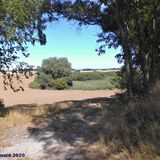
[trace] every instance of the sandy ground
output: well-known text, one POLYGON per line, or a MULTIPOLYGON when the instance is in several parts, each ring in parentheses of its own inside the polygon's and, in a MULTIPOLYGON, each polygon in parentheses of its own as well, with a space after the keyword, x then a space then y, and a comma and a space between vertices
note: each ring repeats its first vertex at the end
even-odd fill
POLYGON ((33 81, 34 77, 27 79, 23 77, 21 78, 23 82, 22 86, 24 87, 24 91, 16 92, 16 93, 9 89, 6 92, 4 89, 3 84, 2 77, 0 77, 0 99, 1 97, 4 101, 6 106, 10 106, 20 104, 35 104, 33 103, 40 104, 52 104, 56 102, 62 101, 73 100, 79 100, 91 98, 104 97, 109 97, 115 93, 115 92, 119 92, 116 90, 101 90, 91 91, 73 90, 64 90, 60 91, 54 90, 42 90, 32 89, 28 88, 28 84, 33 81))

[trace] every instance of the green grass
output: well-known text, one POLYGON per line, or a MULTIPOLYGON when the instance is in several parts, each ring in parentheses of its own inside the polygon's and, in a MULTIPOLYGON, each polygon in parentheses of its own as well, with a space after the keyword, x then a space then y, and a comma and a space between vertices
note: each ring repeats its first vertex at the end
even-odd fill
POLYGON ((111 84, 111 80, 105 79, 103 80, 96 80, 80 81, 73 81, 73 87, 70 89, 83 90, 94 90, 107 89, 111 89, 115 88, 113 84, 111 84))
POLYGON ((36 89, 40 89, 40 84, 35 80, 29 84, 29 88, 36 89))
POLYGON ((69 78, 73 80, 74 81, 80 81, 95 80, 102 80, 106 78, 113 77, 117 76, 116 75, 116 72, 98 72, 94 71, 96 72, 73 72, 69 78))
MULTIPOLYGON (((73 81, 73 87, 69 88, 71 89, 78 90, 97 90, 108 89, 112 89, 116 87, 112 84, 112 79, 116 78, 117 73, 115 72, 87 72, 83 73, 79 72, 75 72, 67 79, 72 79, 73 81)), ((35 80, 29 84, 29 87, 33 89, 40 89, 40 85, 35 77, 35 80)), ((47 89, 49 89, 48 87, 47 89)))

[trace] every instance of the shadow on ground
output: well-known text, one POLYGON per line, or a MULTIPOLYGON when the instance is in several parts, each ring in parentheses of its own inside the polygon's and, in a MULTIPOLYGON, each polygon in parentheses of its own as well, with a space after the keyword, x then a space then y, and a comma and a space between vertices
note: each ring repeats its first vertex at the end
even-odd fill
MULTIPOLYGON (((64 154, 65 159, 71 160, 76 159, 74 160, 85 159, 98 159, 92 156, 86 151, 86 147, 91 145, 95 143, 99 140, 99 135, 103 127, 98 124, 98 119, 102 116, 104 111, 107 107, 111 107, 113 104, 114 98, 95 98, 93 99, 88 99, 80 101, 67 101, 61 102, 54 104, 46 104, 42 107, 47 107, 47 112, 41 116, 34 116, 32 121, 33 127, 28 128, 29 135, 37 141, 43 142, 44 146, 44 150, 47 156, 45 158, 49 157, 52 155, 64 154), (59 144, 63 144, 70 147, 70 151, 65 154, 65 148, 59 148, 55 147, 54 143, 58 143, 53 140, 57 140, 59 144)), ((99 160, 104 158, 102 157, 98 157, 99 160)))
POLYGON ((26 105, 18 105, 10 107, 8 111, 19 109, 24 112, 35 111, 37 107, 43 108, 44 112, 37 114, 31 114, 32 120, 32 124, 27 129, 27 138, 26 136, 27 145, 29 140, 32 142, 36 142, 36 146, 34 143, 28 143, 34 146, 31 146, 31 154, 34 149, 39 153, 45 152, 42 154, 42 159, 65 160, 104 160, 112 155, 124 157, 127 155, 130 159, 134 159, 133 156, 138 154, 143 159, 156 159, 155 156, 160 155, 160 144, 158 140, 160 139, 160 107, 159 109, 160 99, 155 97, 147 100, 141 100, 128 102, 117 96, 110 98, 97 98, 78 101, 65 101, 52 104, 47 104, 40 106, 34 104, 26 105), (106 151, 106 147, 100 145, 97 145, 100 139, 101 133, 103 134, 103 142, 105 142, 105 146, 109 146, 109 150, 106 151), (101 154, 104 147, 105 153, 101 154), (37 150, 37 146, 39 147, 40 144, 40 150, 37 150), (100 148, 94 148, 95 146, 100 148))

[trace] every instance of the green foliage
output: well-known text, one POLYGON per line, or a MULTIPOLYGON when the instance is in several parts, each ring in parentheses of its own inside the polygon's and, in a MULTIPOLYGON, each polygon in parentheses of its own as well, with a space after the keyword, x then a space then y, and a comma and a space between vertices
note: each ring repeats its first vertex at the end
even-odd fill
POLYGON ((60 90, 67 89, 68 88, 67 81, 64 79, 56 79, 54 82, 54 88, 58 90, 60 90))
MULTIPOLYGON (((132 74, 133 74, 132 82, 133 81, 132 87, 133 95, 136 96, 142 96, 142 92, 143 88, 142 89, 143 83, 142 85, 143 81, 142 79, 143 77, 142 72, 139 70, 134 69, 132 74)), ((127 84, 126 82, 127 82, 128 77, 127 77, 125 68, 124 66, 117 72, 117 76, 113 78, 112 83, 115 87, 116 85, 116 88, 122 89, 122 90, 126 88, 127 84)))
POLYGON ((160 42, 159 36, 160 32, 160 21, 159 17, 160 11, 160 5, 159 1, 155 0, 149 1, 108 1, 104 0, 100 1, 86 0, 77 0, 73 2, 65 2, 61 5, 63 9, 62 13, 70 20, 74 20, 78 21, 79 25, 98 25, 102 29, 102 33, 98 34, 98 38, 97 42, 101 45, 97 48, 98 54, 104 54, 106 50, 106 47, 111 48, 111 47, 115 48, 122 47, 121 53, 117 54, 118 62, 124 64, 126 71, 126 76, 124 79, 125 83, 123 84, 127 90, 128 95, 132 100, 133 96, 133 92, 136 93, 132 88, 134 89, 134 87, 142 89, 144 96, 149 96, 150 89, 156 82, 155 80, 159 78, 159 68, 160 64, 159 57, 160 50, 159 46, 160 42), (140 70, 142 77, 140 81, 142 81, 141 86, 135 82, 139 79, 133 80, 134 74, 134 70, 140 70))
POLYGON ((42 74, 50 76, 53 80, 54 79, 65 77, 69 77, 71 73, 72 68, 71 67, 71 62, 70 64, 67 58, 57 58, 55 57, 53 58, 44 59, 42 62, 42 66, 40 67, 38 67, 38 73, 39 75, 42 74))
POLYGON ((81 90, 99 90, 108 89, 112 89, 116 87, 111 83, 111 79, 104 79, 102 80, 96 80, 80 81, 73 81, 73 87, 70 89, 81 90))
MULTIPOLYGON (((58 81, 58 83, 63 83, 63 81, 65 81, 64 84, 64 86, 66 86, 64 89, 69 87, 65 85, 68 81, 69 80, 74 80, 73 82, 73 86, 70 86, 71 89, 84 90, 89 90, 106 89, 111 89, 115 88, 115 84, 112 84, 112 79, 113 79, 118 76, 116 72, 87 72, 89 73, 74 72, 70 77, 60 78, 62 79, 57 79, 58 81), (80 79, 80 81, 77 81, 77 79, 80 79)), ((39 75, 38 75, 36 79, 31 83, 30 83, 29 87, 32 88, 54 89, 58 89, 55 85, 55 80, 52 79, 51 76, 49 76, 47 77, 44 73, 39 75)))
POLYGON ((104 77, 102 74, 97 72, 98 73, 94 72, 87 72, 89 73, 83 72, 74 72, 73 74, 72 72, 71 78, 72 80, 77 81, 81 81, 92 80, 103 79, 104 77))
POLYGON ((71 79, 74 81, 80 81, 95 80, 103 80, 103 79, 116 76, 116 72, 73 72, 71 76, 71 79))
POLYGON ((0 117, 4 117, 8 114, 8 110, 9 109, 5 108, 5 105, 3 99, 0 99, 0 117))
POLYGON ((112 79, 116 78, 117 77, 117 73, 115 72, 75 72, 73 73, 72 74, 72 80, 75 80, 73 81, 73 85, 72 89, 85 90, 92 90, 107 89, 111 89, 115 88, 115 84, 112 84, 112 79))
POLYGON ((40 89, 41 88, 40 85, 37 80, 35 80, 29 84, 29 88, 36 89, 40 89))
POLYGON ((13 77, 17 77, 16 79, 20 82, 19 72, 24 74, 27 78, 30 74, 31 69, 32 71, 32 66, 31 66, 24 62, 19 61, 20 54, 21 54, 26 57, 30 56, 27 50, 28 43, 30 43, 34 46, 36 42, 39 42, 43 46, 46 42, 46 37, 44 33, 43 33, 46 27, 47 22, 50 21, 55 20, 53 14, 54 13, 49 13, 44 6, 48 6, 50 8, 48 3, 42 0, 6 0, 2 0, 0 3, 0 70, 4 75, 4 85, 5 87, 9 86, 13 91, 17 91, 21 89, 23 90, 23 89, 20 85, 18 89, 14 88, 14 81, 12 81, 13 77), (8 70, 12 71, 12 74, 8 74, 8 70), (43 16, 45 13, 45 17, 43 16))
POLYGON ((69 78, 72 68, 71 70, 71 65, 68 61, 67 58, 59 58, 54 57, 54 58, 43 59, 42 66, 37 68, 37 76, 35 80, 30 85, 31 88, 51 89, 63 89, 68 88, 67 81, 63 79, 65 78, 65 79, 69 78))
POLYGON ((46 89, 55 87, 54 86, 53 79, 51 75, 46 74, 43 72, 38 72, 38 76, 36 77, 35 81, 38 81, 35 83, 38 83, 41 89, 46 89))
POLYGON ((4 108, 5 107, 4 103, 2 99, 0 99, 0 108, 4 108))

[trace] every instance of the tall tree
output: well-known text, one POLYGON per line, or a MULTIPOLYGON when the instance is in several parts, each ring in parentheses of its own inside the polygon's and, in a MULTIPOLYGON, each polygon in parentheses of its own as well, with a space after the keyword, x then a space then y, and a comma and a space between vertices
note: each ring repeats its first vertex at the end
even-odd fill
POLYGON ((126 23, 127 20, 125 16, 126 12, 130 9, 128 9, 128 5, 126 1, 114 1, 112 2, 108 0, 109 1, 90 1, 92 0, 85 1, 81 0, 77 0, 75 3, 71 4, 70 9, 68 9, 68 4, 63 3, 63 9, 64 7, 63 13, 69 20, 71 19, 78 20, 80 25, 99 25, 102 29, 103 33, 99 35, 100 40, 98 41, 100 42, 104 41, 107 45, 102 45, 98 50, 100 54, 105 52, 104 47, 104 46, 108 45, 108 47, 113 47, 115 48, 121 45, 123 50, 125 62, 125 66, 127 75, 127 89, 129 97, 131 98, 133 97, 132 84, 133 84, 132 79, 132 59, 130 42, 129 35, 126 23), (128 10, 125 12, 124 14, 124 10, 128 10))
POLYGON ((158 49, 159 41, 158 37, 159 33, 159 20, 160 4, 159 0, 148 1, 126 0, 99 0, 95 1, 91 0, 76 0, 74 3, 70 2, 61 3, 61 13, 70 20, 74 20, 78 21, 80 25, 99 25, 102 29, 102 34, 99 34, 99 38, 98 42, 104 42, 98 50, 100 54, 105 52, 105 46, 111 47, 115 47, 122 46, 122 53, 118 57, 124 61, 126 73, 126 85, 128 92, 129 97, 132 98, 135 88, 136 83, 134 81, 134 70, 141 70, 143 78, 143 84, 142 91, 144 95, 148 95, 152 79, 156 75, 151 67, 152 65, 155 71, 156 70, 155 66, 159 64, 155 57, 158 57, 159 53, 159 47, 158 49))
MULTIPOLYGON (((52 21, 56 19, 55 14, 53 16, 53 11, 51 13, 51 8, 53 9, 53 7, 51 6, 51 2, 42 0, 1 0, 0 11, 0 72, 3 73, 4 79, 4 83, 5 85, 9 85, 14 91, 17 91, 13 86, 12 78, 15 77, 20 81, 18 72, 23 72, 26 76, 26 71, 28 71, 32 68, 27 63, 18 61, 19 57, 19 54, 23 54, 27 58, 29 54, 27 51, 27 46, 29 42, 33 45, 37 42, 38 42, 43 45, 46 43, 46 37, 44 33, 43 32, 46 27, 46 25, 48 21, 52 21), (12 73, 8 74, 7 70, 8 71, 12 71, 12 73)), ((22 87, 18 88, 22 90, 22 87)))

